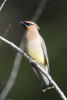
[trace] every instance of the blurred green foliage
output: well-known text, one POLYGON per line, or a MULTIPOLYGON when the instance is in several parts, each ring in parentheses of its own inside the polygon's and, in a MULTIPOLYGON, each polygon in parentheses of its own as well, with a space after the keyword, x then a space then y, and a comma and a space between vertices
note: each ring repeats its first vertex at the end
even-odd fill
MULTIPOLYGON (((66 13, 67 7, 66 8, 67 1, 65 0, 48 0, 46 7, 44 10, 42 15, 38 23, 40 27, 40 34, 44 37, 47 47, 48 54, 50 63, 51 75, 56 82, 66 95, 67 95, 67 80, 66 76, 67 70, 67 33, 67 11, 66 13)), ((35 75, 28 61, 23 57, 22 60, 17 78, 13 87, 7 98, 10 98, 14 100, 34 100, 45 100, 43 99, 50 100, 48 99, 55 100, 61 100, 61 99, 58 94, 54 89, 48 91, 44 93, 42 93, 41 88, 41 84, 40 82, 35 75)), ((23 36, 23 28, 21 24, 20 26, 20 21, 23 20, 30 20, 36 8, 36 7, 38 0, 34 0, 34 3, 33 0, 25 0, 13 1, 9 0, 3 9, 3 10, 0 14, 0 33, 4 33, 6 29, 11 22, 12 26, 5 38, 6 38, 11 41, 12 41, 16 44, 19 45, 21 40, 23 36), (30 5, 31 6, 33 5, 32 9, 30 9, 30 5)), ((16 51, 15 50, 4 43, 0 43, 0 80, 2 81, 8 80, 9 77, 12 69, 14 60, 16 55, 16 51)), ((7 81, 3 84, 3 85, 1 89, 0 88, 0 92, 1 94, 2 90, 6 84, 7 81)))

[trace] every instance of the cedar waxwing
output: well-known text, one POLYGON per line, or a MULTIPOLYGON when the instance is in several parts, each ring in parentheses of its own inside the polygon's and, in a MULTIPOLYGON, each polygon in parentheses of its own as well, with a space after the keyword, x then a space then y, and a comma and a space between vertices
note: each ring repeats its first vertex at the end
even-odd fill
MULTIPOLYGON (((24 26, 25 27, 25 31, 23 39, 23 44, 24 48, 23 46, 25 52, 37 62, 40 63, 40 64, 44 70, 48 72, 49 73, 50 72, 49 65, 48 57, 47 52, 46 46, 44 40, 40 34, 39 35, 38 29, 39 29, 38 25, 31 21, 21 21, 21 22, 24 26)), ((51 83, 43 73, 39 70, 32 64, 32 67, 34 71, 37 76, 41 81, 42 83, 42 88, 43 90, 41 91, 45 92, 47 89, 51 89, 53 87, 51 83)))

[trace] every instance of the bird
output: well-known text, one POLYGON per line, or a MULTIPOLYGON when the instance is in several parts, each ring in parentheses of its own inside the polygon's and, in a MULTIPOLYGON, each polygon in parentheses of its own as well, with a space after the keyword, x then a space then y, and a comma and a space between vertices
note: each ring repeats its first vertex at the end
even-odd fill
MULTIPOLYGON (((40 65, 46 72, 50 74, 50 70, 48 57, 46 45, 44 40, 42 36, 40 35, 39 30, 40 28, 39 27, 35 22, 31 21, 22 21, 19 23, 23 24, 23 25, 25 29, 23 40, 23 49, 28 55, 30 57, 36 61, 36 62, 40 64, 40 65)), ((35 65, 31 63, 32 67, 33 70, 35 74, 38 78, 40 81, 41 79, 42 88, 42 92, 44 92, 49 89, 52 89, 53 87, 52 83, 51 83, 45 75, 36 67, 35 66, 35 65)))

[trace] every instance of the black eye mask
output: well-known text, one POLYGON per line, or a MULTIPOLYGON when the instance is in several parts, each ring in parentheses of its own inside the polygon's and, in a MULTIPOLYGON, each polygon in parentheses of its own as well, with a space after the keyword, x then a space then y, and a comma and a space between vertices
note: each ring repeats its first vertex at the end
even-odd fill
POLYGON ((24 21, 21 21, 21 25, 22 24, 25 26, 29 26, 34 25, 29 23, 28 23, 24 21))
POLYGON ((34 25, 26 22, 25 23, 27 26, 34 25))

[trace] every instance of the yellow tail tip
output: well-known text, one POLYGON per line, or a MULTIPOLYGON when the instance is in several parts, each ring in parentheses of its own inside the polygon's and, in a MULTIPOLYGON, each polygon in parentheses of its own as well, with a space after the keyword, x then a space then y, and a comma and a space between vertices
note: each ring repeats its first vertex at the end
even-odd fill
POLYGON ((42 92, 46 92, 46 91, 51 89, 55 87, 53 86, 49 87, 45 88, 47 89, 42 89, 42 92))
POLYGON ((42 92, 46 92, 48 90, 46 89, 42 89, 42 92))

